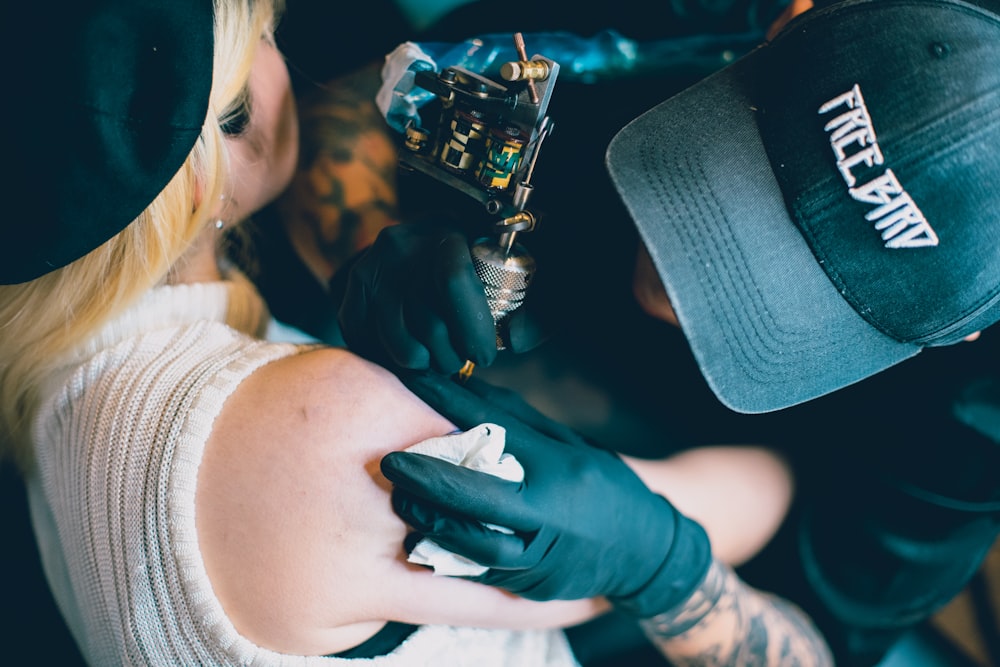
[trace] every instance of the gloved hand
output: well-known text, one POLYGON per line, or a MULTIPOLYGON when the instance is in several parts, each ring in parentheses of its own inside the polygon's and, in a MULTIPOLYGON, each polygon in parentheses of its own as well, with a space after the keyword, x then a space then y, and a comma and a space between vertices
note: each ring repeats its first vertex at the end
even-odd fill
MULTIPOLYGON (((372 360, 408 369, 433 369, 448 374, 456 373, 467 360, 482 366, 491 366, 497 355, 496 330, 483 287, 472 263, 468 240, 462 233, 447 227, 415 222, 384 228, 373 244, 337 275, 331 283, 331 294, 343 295, 337 317, 344 340, 349 348, 372 360)), ((522 306, 507 318, 505 337, 507 348, 514 352, 524 352, 540 344, 546 338, 549 323, 531 309, 533 287, 522 306)))
POLYGON ((664 612, 687 599, 701 582, 711 561, 708 537, 699 525, 680 514, 666 499, 651 492, 616 454, 590 445, 571 429, 547 419, 508 390, 496 388, 472 377, 463 386, 433 374, 415 374, 402 378, 410 389, 464 430, 487 421, 507 428, 507 450, 517 458, 526 472, 522 483, 514 483, 419 454, 394 451, 381 460, 382 473, 394 484, 393 508, 412 527, 441 546, 490 568, 483 575, 469 578, 536 600, 575 599, 605 595, 617 607, 642 619, 664 612), (508 527, 513 535, 487 528, 484 523, 508 527))
POLYGON ((473 266, 467 240, 463 234, 443 227, 414 222, 387 227, 381 231, 372 246, 359 255, 349 268, 338 318, 347 346, 358 353, 376 361, 412 369, 432 368, 448 374, 458 371, 467 360, 486 366, 493 362, 497 354, 495 328, 483 287, 473 266))

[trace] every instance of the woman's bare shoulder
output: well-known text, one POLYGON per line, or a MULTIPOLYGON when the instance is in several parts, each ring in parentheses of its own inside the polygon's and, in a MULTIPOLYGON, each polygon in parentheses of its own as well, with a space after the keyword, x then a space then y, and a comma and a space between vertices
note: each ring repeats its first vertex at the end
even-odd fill
POLYGON ((320 349, 288 357, 262 367, 245 380, 224 406, 208 443, 199 474, 197 498, 198 535, 209 578, 226 611, 242 634, 269 648, 294 653, 331 652, 359 644, 390 618, 415 623, 451 623, 475 622, 527 627, 577 620, 592 611, 591 603, 547 606, 516 599, 497 590, 463 581, 431 576, 424 569, 406 563, 402 545, 408 530, 391 509, 389 484, 379 471, 379 460, 386 453, 453 430, 453 425, 415 397, 390 373, 343 350, 320 349))
POLYGON ((237 629, 251 640, 276 650, 302 652, 313 645, 320 651, 332 637, 318 628, 339 628, 347 647, 355 635, 364 638, 378 618, 383 594, 367 576, 391 567, 405 535, 405 527, 393 516, 388 500, 388 486, 378 473, 378 461, 385 453, 449 431, 450 424, 406 391, 392 374, 343 350, 321 348, 290 356, 263 366, 241 383, 218 415, 199 470, 196 501, 199 542, 211 584, 237 629))
POLYGON ((367 438, 401 438, 397 445, 405 446, 431 435, 438 435, 451 429, 450 424, 409 392, 392 373, 345 350, 334 348, 315 348, 268 365, 258 371, 249 386, 250 400, 262 402, 254 419, 279 420, 284 428, 293 428, 306 434, 320 427, 324 439, 330 436, 325 426, 336 425, 339 432, 361 427, 367 438))

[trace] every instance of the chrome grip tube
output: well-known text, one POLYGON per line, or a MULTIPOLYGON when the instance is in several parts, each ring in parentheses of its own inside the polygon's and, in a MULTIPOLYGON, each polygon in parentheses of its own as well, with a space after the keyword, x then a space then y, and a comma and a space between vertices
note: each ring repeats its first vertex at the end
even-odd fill
POLYGON ((493 238, 483 238, 476 241, 471 247, 472 261, 478 276, 483 283, 487 299, 496 329, 497 349, 502 350, 507 348, 506 324, 508 317, 523 303, 527 289, 535 272, 535 260, 520 244, 514 243, 509 248, 502 246, 493 238))

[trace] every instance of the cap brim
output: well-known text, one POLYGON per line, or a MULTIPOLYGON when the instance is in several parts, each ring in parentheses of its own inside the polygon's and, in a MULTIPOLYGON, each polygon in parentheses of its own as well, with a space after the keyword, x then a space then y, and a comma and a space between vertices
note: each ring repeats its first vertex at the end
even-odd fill
POLYGON ((765 46, 650 110, 623 128, 610 144, 607 154, 608 171, 652 258, 704 377, 722 403, 737 412, 751 413, 769 412, 798 404, 849 385, 915 355, 921 348, 891 339, 869 325, 840 297, 791 219, 763 145, 755 120, 754 81, 764 75, 755 71, 765 46))

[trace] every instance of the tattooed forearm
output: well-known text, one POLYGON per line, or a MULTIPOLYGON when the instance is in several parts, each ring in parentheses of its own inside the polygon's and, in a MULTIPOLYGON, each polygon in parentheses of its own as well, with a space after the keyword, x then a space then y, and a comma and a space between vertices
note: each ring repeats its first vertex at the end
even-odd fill
POLYGON ((698 625, 719 606, 730 582, 726 568, 713 564, 701 585, 690 598, 677 608, 644 621, 644 628, 648 635, 664 640, 681 636, 698 625))
POLYGON ((826 667, 834 665, 829 648, 813 624, 801 610, 784 600, 749 587, 726 565, 715 561, 698 591, 680 607, 642 622, 645 633, 669 660, 678 667, 764 666, 813 667, 826 667))
POLYGON ((370 67, 318 88, 299 102, 300 130, 300 153, 298 170, 291 186, 278 205, 287 231, 299 255, 320 281, 326 282, 346 259, 371 243, 382 228, 397 222, 396 173, 397 155, 384 120, 373 101, 380 82, 379 69, 370 67))

